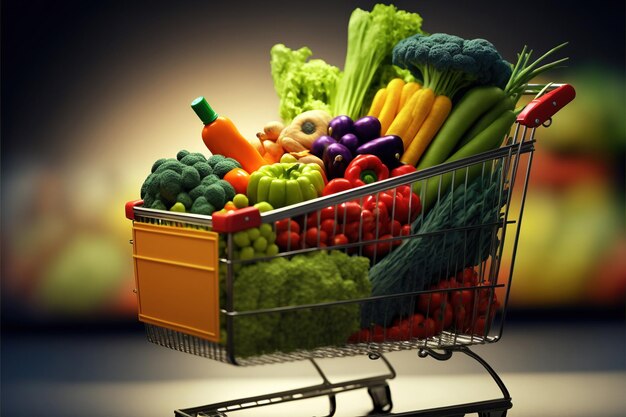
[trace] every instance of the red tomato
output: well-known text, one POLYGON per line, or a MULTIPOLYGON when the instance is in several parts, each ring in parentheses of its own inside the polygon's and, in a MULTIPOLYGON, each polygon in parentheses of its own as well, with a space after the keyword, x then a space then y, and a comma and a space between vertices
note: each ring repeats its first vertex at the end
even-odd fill
POLYGON ((336 234, 332 239, 332 245, 336 246, 341 245, 345 245, 349 243, 348 238, 343 234, 336 234))
POLYGON ((412 333, 413 337, 420 339, 426 339, 435 335, 435 321, 431 318, 426 318, 412 327, 412 333))
POLYGON ((378 325, 375 325, 373 329, 370 331, 371 339, 372 342, 380 343, 384 342, 385 336, 385 330, 382 326, 378 325))
POLYGON ((346 224, 343 230, 343 234, 344 234, 348 237, 349 241, 353 243, 359 241, 359 236, 360 222, 358 221, 354 221, 346 224))
POLYGON ((370 210, 364 209, 363 209, 360 214, 360 218, 363 232, 370 232, 374 230, 375 226, 375 218, 373 214, 370 210))
POLYGON ((472 308, 474 297, 474 290, 468 289, 464 290, 455 290, 450 293, 450 301, 453 307, 457 307, 461 306, 468 310, 472 308))
POLYGON ((298 233, 300 233, 300 226, 295 220, 287 219, 282 219, 275 222, 275 230, 277 234, 284 231, 288 231, 298 233))
MULTIPOLYGON (((334 206, 330 206, 322 209, 319 211, 321 220, 330 219, 335 219, 335 216, 337 212, 336 208, 334 206)), ((317 215, 312 216, 316 218, 317 218, 317 215)), ((338 222, 339 221, 341 219, 337 218, 338 222)))
POLYGON ((409 236, 411 233, 411 225, 409 224, 404 224, 401 229, 401 233, 399 233, 403 236, 409 236))
POLYGON ((456 277, 459 282, 467 283, 471 283, 473 285, 477 285, 478 283, 478 275, 477 271, 474 270, 474 268, 467 268, 457 273, 456 277))
POLYGON ((402 226, 399 220, 392 220, 390 223, 390 229, 389 233, 393 236, 400 236, 401 234, 402 226))
POLYGON ((326 244, 328 236, 326 232, 315 227, 312 227, 306 230, 305 239, 306 244, 310 246, 310 247, 314 247, 318 246, 322 243, 326 244))
POLYGON ((466 318, 467 312, 466 314, 466 309, 463 305, 453 306, 454 314, 454 327, 457 333, 458 332, 462 332, 465 327, 466 318))
POLYGON ((429 313, 431 314, 438 308, 446 302, 447 304, 447 294, 444 292, 435 292, 431 293, 419 294, 417 307, 419 311, 425 314, 429 313))
POLYGON ((347 202, 339 205, 337 208, 338 221, 347 223, 359 220, 361 215, 361 207, 358 203, 354 202, 347 202))
POLYGON ((385 234, 379 238, 383 241, 377 244, 377 257, 381 257, 387 254, 391 251, 392 247, 392 243, 391 241, 387 241, 387 239, 392 239, 390 238, 394 237, 389 234, 385 234))
POLYGON ((337 234, 338 228, 334 220, 332 219, 326 219, 321 222, 320 229, 325 232, 329 236, 333 236, 336 232, 337 234))
POLYGON ((448 329, 453 323, 453 318, 454 313, 451 304, 447 303, 444 307, 440 307, 435 310, 432 317, 435 323, 435 329, 439 332, 443 331, 444 329, 448 329))
POLYGON ((370 333, 369 329, 365 328, 356 332, 349 336, 348 341, 348 343, 363 343, 369 341, 370 337, 370 333))
POLYGON ((277 234, 275 243, 283 250, 293 250, 300 247, 300 234, 293 232, 284 231, 277 234))

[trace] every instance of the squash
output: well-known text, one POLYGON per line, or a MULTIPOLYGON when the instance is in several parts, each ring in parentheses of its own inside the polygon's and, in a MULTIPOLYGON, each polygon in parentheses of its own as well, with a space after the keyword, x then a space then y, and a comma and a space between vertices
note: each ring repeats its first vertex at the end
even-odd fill
POLYGON ((290 124, 285 127, 281 132, 277 142, 288 152, 301 152, 305 150, 310 150, 314 141, 319 137, 327 134, 328 126, 332 118, 328 112, 321 110, 310 110, 302 113, 295 117, 290 124))

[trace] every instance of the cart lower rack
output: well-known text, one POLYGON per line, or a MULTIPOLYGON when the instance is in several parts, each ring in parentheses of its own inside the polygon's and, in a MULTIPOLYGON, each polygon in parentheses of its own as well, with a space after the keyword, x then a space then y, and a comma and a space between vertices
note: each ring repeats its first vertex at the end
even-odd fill
POLYGON ((553 115, 575 96, 573 88, 566 84, 551 87, 552 92, 532 101, 519 116, 511 135, 500 149, 264 213, 252 207, 212 217, 147 209, 139 201, 126 204, 127 217, 133 220, 133 251, 140 320, 145 323, 148 341, 171 349, 240 366, 310 360, 323 382, 314 386, 175 411, 175 416, 223 416, 238 410, 321 396, 329 397, 331 416, 335 413, 337 393, 367 388, 373 403, 372 415, 391 413, 392 404, 388 381, 397 375, 384 353, 415 349, 420 356, 446 360, 458 351, 477 361, 490 374, 502 392, 503 398, 394 415, 461 416, 472 412, 484 416, 504 416, 513 403, 504 383, 486 362, 469 349, 473 346, 497 342, 502 336, 537 128, 548 125, 553 115), (330 382, 314 359, 353 356, 364 355, 384 361, 389 371, 382 375, 337 383, 330 382), (271 241, 277 250, 265 250, 271 241))

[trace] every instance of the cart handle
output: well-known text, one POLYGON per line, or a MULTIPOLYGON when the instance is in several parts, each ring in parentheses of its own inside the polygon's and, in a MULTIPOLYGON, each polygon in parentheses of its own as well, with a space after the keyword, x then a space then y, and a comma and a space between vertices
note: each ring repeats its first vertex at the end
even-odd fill
POLYGON ((125 204, 125 214, 128 219, 134 221, 135 219, 134 209, 135 207, 143 205, 143 199, 139 199, 137 200, 130 201, 125 204))
POLYGON ((517 117, 517 122, 524 126, 534 128, 543 124, 575 98, 576 93, 574 88, 569 84, 563 84, 557 88, 531 101, 522 111, 517 117))

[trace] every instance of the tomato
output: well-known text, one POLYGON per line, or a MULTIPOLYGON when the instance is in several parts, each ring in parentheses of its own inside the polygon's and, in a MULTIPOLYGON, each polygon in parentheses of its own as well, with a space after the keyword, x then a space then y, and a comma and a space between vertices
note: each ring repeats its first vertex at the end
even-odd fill
POLYGON ((432 317, 435 323, 435 329, 439 332, 444 331, 442 330, 447 329, 453 324, 453 308, 448 302, 445 306, 437 308, 434 312, 432 317))
POLYGON ((363 232, 371 232, 374 230, 375 226, 375 218, 373 214, 370 210, 366 209, 363 209, 360 214, 360 218, 363 232))
MULTIPOLYGON (((329 219, 333 219, 334 220, 337 213, 337 209, 333 206, 329 206, 329 207, 324 208, 319 211, 321 220, 329 219)), ((312 216, 317 219, 317 215, 312 216)))
MULTIPOLYGON (((429 313, 431 314, 438 308, 446 302, 447 302, 447 294, 444 292, 434 292, 430 293, 426 293, 418 295, 418 300, 417 307, 419 311, 425 314, 429 313)), ((435 289, 432 286, 431 289, 435 289)))
POLYGON ((474 290, 468 289, 463 290, 459 289, 451 292, 450 295, 450 301, 453 307, 463 306, 466 310, 470 310, 472 308, 474 297, 474 290))
POLYGON ((408 236, 412 233, 410 224, 405 224, 401 227, 401 232, 399 233, 403 236, 408 236))
POLYGON ((354 202, 347 202, 341 204, 337 207, 338 221, 347 223, 359 220, 361 215, 361 207, 358 203, 354 202))
POLYGON ((392 220, 390 223, 390 229, 389 233, 393 236, 399 236, 401 235, 402 225, 399 220, 392 220))
POLYGON ((326 244, 328 236, 326 232, 315 227, 310 227, 312 228, 308 228, 305 234, 305 243, 311 247, 315 247, 320 245, 322 243, 326 244))
POLYGON ((373 342, 380 343, 384 342, 385 338, 385 329, 381 326, 376 324, 370 332, 371 340, 373 342))
POLYGON ((331 241, 333 246, 344 245, 345 245, 349 243, 348 238, 343 234, 338 234, 334 236, 331 241))
POLYGON ((298 234, 300 233, 300 226, 295 220, 287 219, 282 219, 275 222, 275 230, 277 234, 281 232, 286 231, 294 232, 298 234))
POLYGON ((475 269, 470 267, 458 272, 456 276, 456 278, 459 282, 466 283, 470 283, 473 285, 477 285, 478 283, 478 273, 474 270, 475 269))
POLYGON ((467 310, 462 304, 457 306, 453 306, 454 319, 453 321, 456 332, 461 332, 466 327, 465 324, 466 320, 467 310))
POLYGON ((332 236, 336 233, 338 228, 337 227, 335 221, 332 219, 326 219, 321 222, 320 229, 325 232, 328 236, 332 236))
POLYGON ((379 221, 388 222, 389 218, 389 211, 386 206, 384 202, 379 200, 377 202, 376 197, 372 196, 368 196, 364 201, 363 208, 367 209, 373 213, 376 220, 379 221))
MULTIPOLYGON (((412 336, 421 339, 426 339, 435 335, 435 321, 431 318, 424 318, 426 319, 414 321, 411 331, 412 336)), ((415 318, 415 314, 413 317, 415 318)))
POLYGON ((250 178, 250 174, 242 168, 234 168, 224 175, 223 179, 232 185, 235 190, 237 194, 246 194, 248 185, 250 178))
POLYGON ((285 230, 277 234, 275 243, 283 250, 292 250, 298 248, 300 245, 300 237, 299 233, 293 232, 289 232, 285 230))
POLYGON ((354 243, 359 241, 360 222, 358 221, 354 221, 344 225, 343 232, 348 238, 350 242, 354 243))

